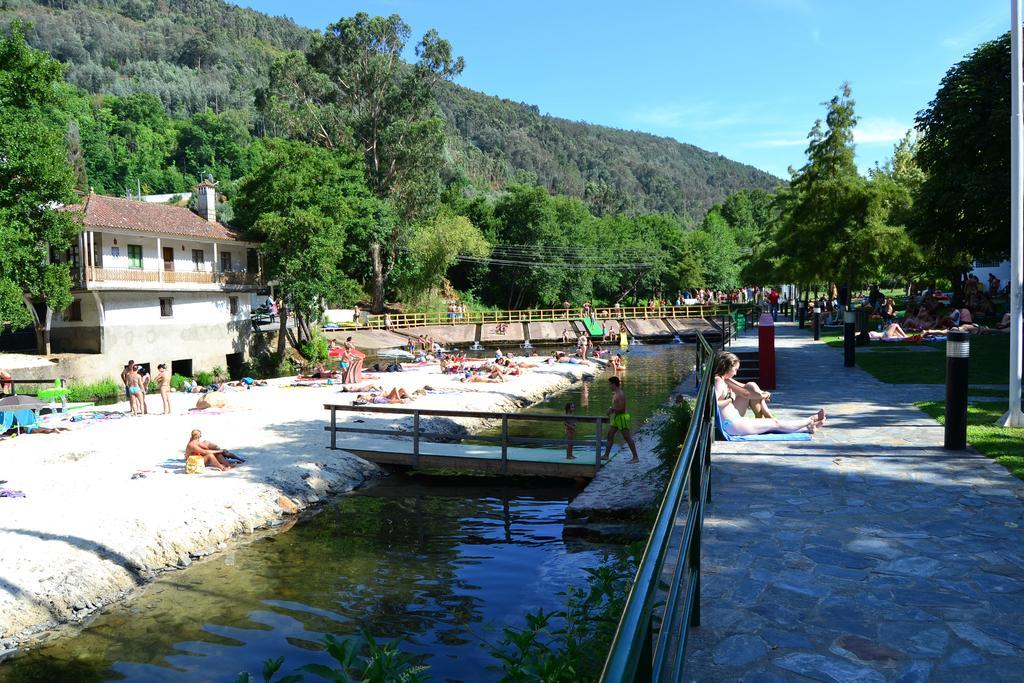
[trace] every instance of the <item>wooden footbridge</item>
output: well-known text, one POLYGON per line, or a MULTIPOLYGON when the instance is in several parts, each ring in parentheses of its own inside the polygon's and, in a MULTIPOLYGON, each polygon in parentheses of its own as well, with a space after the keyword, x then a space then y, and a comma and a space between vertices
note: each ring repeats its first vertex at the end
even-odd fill
POLYGON ((444 469, 516 476, 545 476, 592 479, 602 465, 601 456, 605 443, 603 431, 608 418, 602 416, 571 416, 576 424, 576 435, 573 441, 575 460, 566 459, 567 439, 510 435, 509 422, 566 422, 566 416, 558 414, 514 413, 416 409, 397 406, 364 406, 325 404, 324 408, 330 412, 330 424, 324 428, 330 435, 330 448, 348 451, 376 464, 405 466, 415 469, 444 469), (457 425, 457 431, 465 430, 455 419, 486 419, 501 424, 500 436, 476 435, 453 433, 452 424, 457 425), (349 419, 339 424, 338 413, 370 414, 375 417, 357 425, 349 419), (448 431, 431 429, 439 423, 447 422, 448 431), (393 417, 411 417, 396 425, 393 417))

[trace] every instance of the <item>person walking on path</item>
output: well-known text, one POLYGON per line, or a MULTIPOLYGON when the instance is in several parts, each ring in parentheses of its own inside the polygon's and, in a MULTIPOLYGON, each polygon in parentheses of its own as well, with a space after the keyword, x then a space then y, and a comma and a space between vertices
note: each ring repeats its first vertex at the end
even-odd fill
POLYGON ((630 464, 640 463, 635 443, 630 432, 630 416, 626 409, 626 396, 621 387, 621 381, 617 375, 607 378, 613 389, 613 398, 611 407, 606 414, 612 418, 606 439, 607 439, 606 449, 603 457, 606 461, 610 456, 611 449, 614 443, 614 438, 617 432, 621 432, 624 440, 632 454, 632 458, 626 462, 630 464))
POLYGON ((774 287, 768 296, 771 317, 775 323, 778 319, 780 294, 774 287))

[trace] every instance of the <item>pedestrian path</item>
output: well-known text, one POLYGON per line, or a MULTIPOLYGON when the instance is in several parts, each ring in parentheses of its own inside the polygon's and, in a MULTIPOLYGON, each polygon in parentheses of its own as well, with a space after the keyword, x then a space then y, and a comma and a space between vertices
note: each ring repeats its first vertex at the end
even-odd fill
MULTIPOLYGON (((914 385, 885 385, 858 368, 844 368, 842 351, 812 341, 810 333, 782 323, 777 329, 778 388, 771 404, 785 416, 801 416, 825 406, 830 414, 828 426, 809 443, 716 443, 713 450, 712 497, 703 528, 702 626, 692 631, 687 653, 686 681, 840 681, 909 683, 915 681, 1024 681, 1024 485, 999 465, 976 452, 953 452, 942 449, 943 428, 913 406, 913 401, 931 398, 914 385)), ((748 336, 739 343, 756 346, 756 337, 748 336)))

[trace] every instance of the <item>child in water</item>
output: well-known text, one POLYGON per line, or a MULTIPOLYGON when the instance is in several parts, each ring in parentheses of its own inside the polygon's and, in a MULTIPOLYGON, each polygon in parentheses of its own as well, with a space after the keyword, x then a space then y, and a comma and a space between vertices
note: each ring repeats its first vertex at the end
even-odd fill
POLYGON ((572 417, 575 413, 575 408, 574 403, 570 402, 565 405, 566 418, 564 422, 565 435, 568 441, 566 448, 566 458, 570 460, 576 458, 573 454, 573 442, 576 430, 576 421, 572 417))

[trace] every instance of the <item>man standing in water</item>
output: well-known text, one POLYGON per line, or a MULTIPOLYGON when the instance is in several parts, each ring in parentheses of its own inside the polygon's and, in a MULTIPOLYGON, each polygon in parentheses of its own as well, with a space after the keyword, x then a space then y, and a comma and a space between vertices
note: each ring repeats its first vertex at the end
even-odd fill
POLYGON ((613 394, 612 406, 606 414, 612 418, 607 435, 607 443, 605 452, 603 457, 606 461, 610 456, 611 449, 614 443, 615 434, 621 431, 625 442, 629 447, 633 457, 626 464, 634 464, 639 462, 637 450, 630 431, 630 416, 626 409, 626 398, 621 386, 620 378, 613 375, 607 379, 612 386, 613 394))

